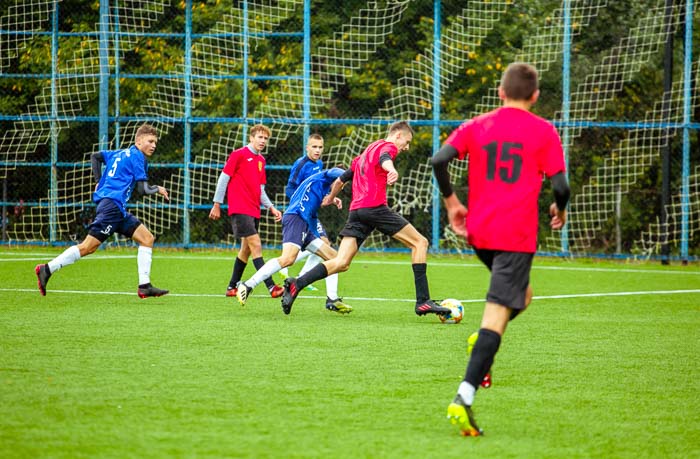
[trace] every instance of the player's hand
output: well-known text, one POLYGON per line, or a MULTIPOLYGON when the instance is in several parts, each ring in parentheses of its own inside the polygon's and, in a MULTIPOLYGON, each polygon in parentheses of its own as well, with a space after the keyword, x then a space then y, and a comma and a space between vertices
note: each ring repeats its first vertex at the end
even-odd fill
POLYGON ((468 211, 466 207, 461 202, 454 193, 444 199, 449 225, 456 234, 466 238, 468 235, 466 227, 466 218, 468 211))
POLYGON ((334 199, 332 199, 331 200, 330 195, 325 195, 321 202, 321 206, 323 207, 328 206, 332 204, 334 204, 334 199))
POLYGON ((549 212, 552 217, 550 223, 551 228, 557 230, 562 228, 566 222, 567 218, 567 214, 566 209, 562 210, 559 210, 555 202, 550 205, 549 212))
POLYGON ((467 211, 466 207, 462 206, 453 209, 452 211, 448 211, 448 218, 449 224, 452 229, 457 235, 462 236, 466 238, 468 234, 466 227, 466 219, 467 211))
POLYGON ((220 210, 220 206, 219 203, 214 203, 214 204, 209 214, 209 218, 213 220, 217 220, 219 219, 221 214, 220 210))
POLYGON ((168 202, 169 200, 169 195, 165 187, 159 186, 158 187, 158 193, 164 197, 168 202))
POLYGON ((392 170, 387 173, 387 184, 389 185, 393 185, 398 179, 399 175, 397 171, 396 170, 392 170))
POLYGON ((336 197, 333 199, 333 203, 338 209, 342 209, 342 201, 340 198, 336 197))
POLYGON ((273 206, 269 208, 269 211, 273 214, 275 222, 280 222, 282 218, 282 213, 277 209, 273 206))

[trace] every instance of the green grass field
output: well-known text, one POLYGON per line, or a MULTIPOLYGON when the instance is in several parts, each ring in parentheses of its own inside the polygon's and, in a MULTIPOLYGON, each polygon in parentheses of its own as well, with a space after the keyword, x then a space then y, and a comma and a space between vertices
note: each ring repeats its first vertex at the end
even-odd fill
POLYGON ((1 249, 0 255, 0 458, 162 457, 471 458, 700 458, 700 267, 537 259, 531 275, 536 297, 529 311, 510 324, 493 368, 494 387, 478 392, 474 410, 485 437, 461 438, 445 418, 445 411, 464 375, 466 338, 479 324, 489 274, 474 257, 430 257, 428 272, 433 298, 457 297, 465 302, 465 318, 460 325, 442 325, 435 316, 417 317, 413 312, 413 282, 408 254, 361 255, 340 279, 340 293, 356 310, 344 317, 324 310, 325 285, 317 292, 304 292, 288 317, 260 285, 244 309, 224 294, 234 256, 232 251, 207 252, 155 251, 152 275, 154 285, 172 290, 170 296, 141 300, 136 296, 136 250, 103 250, 52 276, 46 298, 38 294, 33 266, 54 257, 61 249, 1 249))

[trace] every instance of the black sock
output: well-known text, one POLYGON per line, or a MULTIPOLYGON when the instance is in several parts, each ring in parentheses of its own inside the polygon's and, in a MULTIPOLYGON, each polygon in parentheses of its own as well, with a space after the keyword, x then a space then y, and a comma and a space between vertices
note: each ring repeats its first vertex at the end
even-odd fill
POLYGON ((328 271, 323 263, 319 263, 305 274, 296 280, 297 288, 299 291, 311 284, 328 276, 328 271))
MULTIPOLYGON (((256 271, 261 269, 264 265, 265 263, 263 258, 259 257, 252 260, 254 265, 256 269, 256 271)), ((274 280, 271 278, 273 277, 269 277, 264 280, 265 284, 269 291, 271 289, 275 286, 274 280)))
POLYGON ((235 288, 237 284, 240 281, 247 264, 248 263, 243 261, 237 257, 234 263, 232 275, 229 284, 229 288, 235 288))
POLYGON ((150 281, 149 283, 143 284, 141 284, 137 287, 142 288, 149 288, 151 285, 150 281))
POLYGON ((501 340, 501 336, 497 333, 491 330, 480 328, 478 338, 472 350, 471 356, 467 368, 464 380, 475 388, 478 389, 484 377, 489 371, 493 363, 496 354, 499 348, 501 340))
POLYGON ((416 305, 421 305, 431 298, 430 297, 428 282, 427 277, 427 263, 414 263, 412 267, 414 275, 414 279, 416 295, 416 305))

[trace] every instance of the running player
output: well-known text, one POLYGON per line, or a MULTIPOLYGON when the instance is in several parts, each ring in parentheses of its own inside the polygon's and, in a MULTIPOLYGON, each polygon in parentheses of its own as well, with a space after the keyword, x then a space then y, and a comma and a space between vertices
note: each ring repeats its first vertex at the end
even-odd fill
POLYGON ((415 313, 419 315, 431 313, 440 314, 448 314, 450 310, 439 305, 430 299, 426 260, 428 241, 403 216, 387 207, 386 187, 396 182, 399 176, 392 161, 402 152, 408 150, 414 132, 408 123, 402 121, 391 125, 386 139, 375 141, 366 148, 362 154, 354 158, 350 169, 335 181, 328 196, 324 197, 324 206, 334 199, 346 182, 352 180, 352 200, 347 222, 340 234, 343 237, 336 257, 318 265, 297 279, 289 278, 285 280, 285 288, 281 303, 284 314, 289 314, 299 291, 309 284, 333 274, 347 270, 352 260, 362 244, 374 229, 399 241, 411 250, 411 257, 416 295, 415 313))
MULTIPOLYGON (((283 234, 283 250, 280 257, 270 260, 248 280, 238 285, 237 297, 240 303, 244 305, 252 290, 258 284, 283 268, 292 265, 301 250, 307 250, 315 255, 317 259, 329 260, 338 254, 323 237, 323 228, 318 221, 317 212, 324 198, 328 193, 333 182, 344 173, 344 169, 336 168, 332 169, 315 173, 300 184, 292 196, 289 205, 284 213, 282 220, 283 234)), ((337 293, 337 273, 326 277, 327 296, 325 305, 327 310, 333 311, 343 314, 352 312, 352 307, 344 303, 337 293)), ((335 198, 332 203, 340 209, 342 205, 340 198, 335 198)))
POLYGON ((138 244, 137 261, 139 281, 137 295, 142 298, 163 296, 169 291, 154 287, 149 279, 152 261, 152 250, 155 238, 145 225, 126 210, 126 204, 130 197, 134 188, 141 194, 159 194, 169 201, 168 191, 163 187, 149 185, 147 181, 147 160, 155 151, 158 140, 156 128, 148 124, 143 124, 136 132, 134 145, 127 149, 97 152, 91 155, 91 160, 93 175, 98 183, 93 194, 93 200, 97 205, 96 216, 89 228, 88 234, 80 244, 72 246, 46 264, 36 265, 35 270, 41 295, 46 296, 46 286, 51 276, 61 269, 96 251, 101 244, 115 232, 131 238, 138 244), (102 174, 102 164, 106 164, 106 173, 102 174))
POLYGON ((474 419, 472 407, 477 389, 490 369, 509 321, 526 309, 532 298, 529 276, 537 242, 538 224, 538 201, 543 175, 551 179, 555 202, 550 205, 550 227, 560 230, 566 221, 566 208, 570 192, 565 173, 565 164, 561 142, 554 125, 528 111, 539 97, 538 76, 535 67, 522 63, 513 63, 506 68, 498 92, 503 102, 502 107, 465 122, 450 135, 441 149, 432 159, 434 173, 444 200, 449 222, 455 232, 468 238, 478 257, 492 273, 478 337, 473 346, 464 378, 453 401, 448 407, 447 417, 466 436, 477 436, 482 434, 474 419), (448 170, 449 162, 456 158, 460 160, 469 159, 468 184, 468 211, 453 191, 448 170))

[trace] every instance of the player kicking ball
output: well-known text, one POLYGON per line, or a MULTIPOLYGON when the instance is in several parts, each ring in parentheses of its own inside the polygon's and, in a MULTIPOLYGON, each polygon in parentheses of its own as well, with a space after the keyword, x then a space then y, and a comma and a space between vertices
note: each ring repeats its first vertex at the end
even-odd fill
POLYGON ((46 286, 51 276, 64 267, 74 263, 84 256, 94 253, 101 244, 115 232, 131 238, 138 244, 137 262, 139 281, 137 293, 140 298, 158 297, 166 294, 170 291, 157 288, 151 284, 150 275, 152 260, 152 250, 155 238, 145 225, 125 209, 134 187, 139 193, 148 195, 159 194, 169 201, 168 191, 163 187, 149 185, 147 181, 147 160, 155 151, 158 139, 156 130, 152 125, 144 124, 136 132, 134 145, 127 149, 94 153, 91 157, 92 172, 98 183, 92 199, 97 205, 96 216, 89 228, 88 236, 79 244, 71 247, 49 262, 35 267, 39 290, 42 296, 46 296, 46 286), (105 174, 102 173, 102 164, 106 164, 105 174))
MULTIPOLYGON (((306 250, 325 260, 335 257, 337 253, 331 246, 322 239, 325 235, 325 231, 318 221, 317 212, 335 180, 343 174, 345 170, 338 168, 333 168, 328 170, 315 173, 303 181, 296 189, 282 218, 283 250, 280 257, 267 261, 250 279, 237 285, 237 298, 241 305, 245 305, 254 287, 280 270, 293 264, 301 250, 306 250)), ((352 312, 352 307, 344 303, 337 293, 338 287, 337 273, 326 278, 327 297, 325 306, 327 310, 345 314, 352 312)), ((342 206, 341 199, 335 198, 332 202, 339 210, 342 206)), ((307 269, 313 268, 314 264, 307 269)))

